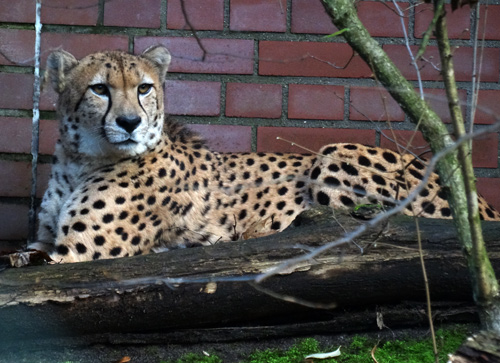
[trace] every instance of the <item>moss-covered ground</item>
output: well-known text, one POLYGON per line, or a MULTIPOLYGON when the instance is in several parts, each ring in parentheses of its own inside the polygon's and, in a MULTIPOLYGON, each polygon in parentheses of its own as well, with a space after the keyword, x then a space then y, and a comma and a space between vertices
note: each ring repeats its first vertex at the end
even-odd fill
MULTIPOLYGON (((39 342, 35 345, 20 340, 15 346, 7 347, 0 342, 0 363, 81 363, 94 362, 117 363, 256 363, 305 363, 304 357, 309 354, 331 352, 341 346, 341 356, 336 358, 306 362, 309 363, 373 363, 371 356, 372 349, 377 362, 382 363, 408 362, 413 363, 434 362, 431 339, 427 329, 415 329, 394 330, 385 330, 355 335, 319 335, 312 338, 274 338, 245 341, 212 343, 174 344, 165 342, 165 344, 112 344, 70 345, 50 340, 39 342)), ((476 325, 442 326, 436 333, 440 362, 446 362, 447 354, 456 350, 469 334, 478 329, 476 325)))
MULTIPOLYGON (((379 363, 397 363, 404 362, 411 363, 434 362, 434 355, 430 336, 423 339, 406 339, 390 340, 382 342, 375 339, 355 335, 346 346, 341 348, 341 356, 333 358, 315 361, 325 363, 373 363, 372 352, 379 363)), ((308 338, 300 341, 287 350, 272 349, 255 352, 239 363, 294 363, 304 362, 304 358, 310 354, 336 350, 339 346, 321 346, 317 339, 308 338)), ((468 332, 465 327, 455 326, 447 329, 441 329, 436 332, 436 337, 439 354, 439 362, 447 362, 447 354, 456 350, 464 340, 468 332)), ((162 361, 166 363, 220 363, 225 362, 216 355, 194 354, 190 353, 177 360, 173 361, 162 361)))

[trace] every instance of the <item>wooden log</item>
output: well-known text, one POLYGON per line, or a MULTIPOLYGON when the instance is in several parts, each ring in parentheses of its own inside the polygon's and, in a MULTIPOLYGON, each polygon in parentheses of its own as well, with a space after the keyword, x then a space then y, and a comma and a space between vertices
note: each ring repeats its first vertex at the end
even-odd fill
MULTIPOLYGON (((355 243, 364 247, 363 254, 353 243, 336 248, 291 270, 269 278, 256 289, 249 281, 286 260, 304 254, 309 249, 333 240, 362 223, 348 215, 337 215, 337 221, 324 214, 316 215, 302 217, 303 225, 272 236, 251 240, 178 250, 138 257, 70 264, 7 269, 0 273, 0 340, 27 338, 94 335, 102 338, 103 334, 112 334, 114 338, 152 333, 178 341, 189 341, 204 331, 220 340, 256 337, 268 334, 285 335, 297 330, 307 334, 307 330, 336 332, 376 326, 375 313, 378 305, 385 315, 384 322, 392 326, 425 323, 424 286, 416 242, 415 222, 410 218, 402 216, 392 219, 388 224, 367 230, 355 243), (261 289, 318 305, 337 304, 337 309, 318 309, 272 297, 261 289)), ((420 225, 427 271, 430 281, 432 299, 438 314, 454 316, 461 320, 470 320, 474 315, 466 263, 456 240, 452 221, 421 219, 420 225)), ((485 237, 495 269, 500 272, 500 223, 484 223, 485 237)))

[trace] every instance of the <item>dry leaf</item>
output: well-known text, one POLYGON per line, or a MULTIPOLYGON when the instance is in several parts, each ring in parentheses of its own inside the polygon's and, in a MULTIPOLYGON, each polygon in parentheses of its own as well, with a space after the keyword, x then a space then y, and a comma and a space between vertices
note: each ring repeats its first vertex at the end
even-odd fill
POLYGON ((131 361, 131 358, 129 356, 125 356, 123 357, 114 363, 127 363, 131 361))

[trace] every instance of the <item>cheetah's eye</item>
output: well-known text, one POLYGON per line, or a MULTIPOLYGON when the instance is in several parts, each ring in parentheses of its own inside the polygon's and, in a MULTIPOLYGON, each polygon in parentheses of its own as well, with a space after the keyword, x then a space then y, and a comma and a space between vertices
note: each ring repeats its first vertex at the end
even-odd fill
POLYGON ((145 83, 138 86, 138 93, 141 95, 145 95, 149 93, 153 86, 152 84, 147 84, 145 83))
POLYGON ((103 96, 108 95, 108 89, 106 85, 102 84, 94 84, 96 85, 91 85, 90 88, 96 95, 103 96))

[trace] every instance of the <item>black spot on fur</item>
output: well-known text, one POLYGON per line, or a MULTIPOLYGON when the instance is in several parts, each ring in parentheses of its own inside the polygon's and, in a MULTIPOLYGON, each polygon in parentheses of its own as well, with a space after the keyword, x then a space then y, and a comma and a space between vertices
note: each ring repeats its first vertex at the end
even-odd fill
POLYGON ((357 184, 353 186, 353 191, 357 196, 361 197, 366 195, 366 189, 362 186, 358 184, 357 184))
POLYGON ((115 203, 118 204, 124 204, 126 200, 124 200, 126 199, 122 197, 118 197, 115 199, 115 203))
POLYGON ((276 221, 272 223, 271 228, 271 229, 275 230, 279 230, 281 227, 281 223, 278 221, 276 221))
POLYGON ((335 146, 331 146, 327 147, 323 152, 323 155, 328 155, 336 151, 337 149, 337 147, 335 146))
POLYGON ((427 201, 423 201, 425 202, 422 202, 421 206, 424 212, 425 212, 432 215, 435 211, 435 207, 433 203, 427 201))
POLYGON ((285 195, 288 191, 288 188, 287 187, 283 187, 279 189, 278 190, 278 194, 281 196, 285 195))
POLYGON ((426 190, 425 187, 419 194, 420 196, 425 197, 429 196, 429 192, 427 188, 426 190))
POLYGON ((320 174, 321 172, 321 170, 319 166, 318 166, 314 168, 311 174, 311 179, 316 180, 320 174))
POLYGON ((384 178, 379 175, 375 174, 373 174, 372 177, 372 179, 376 184, 385 186, 386 184, 386 182, 384 178))
POLYGON ((103 223, 107 223, 106 224, 110 223, 114 220, 114 216, 111 214, 105 214, 102 219, 103 223))
POLYGON ((416 160, 413 160, 411 164, 415 167, 420 170, 423 170, 425 167, 422 163, 415 159, 416 160))
POLYGON ((440 212, 443 217, 447 217, 451 216, 451 212, 450 208, 446 207, 442 208, 441 208, 440 212))
POLYGON ((388 170, 383 165, 379 163, 375 163, 374 166, 376 169, 382 172, 386 172, 388 170))
POLYGON ((416 178, 420 180, 424 179, 423 178, 423 175, 416 170, 412 168, 410 168, 409 171, 410 174, 416 178))
POLYGON ((82 232, 86 230, 86 225, 84 223, 80 222, 77 222, 73 224, 72 229, 78 232, 82 232))
POLYGON ((114 257, 118 256, 121 252, 122 251, 121 247, 116 247, 114 248, 110 251, 110 255, 114 257))
POLYGON ((346 196, 341 196, 340 199, 341 202, 346 206, 350 207, 354 205, 354 203, 352 199, 346 196))
POLYGON ((101 246, 104 245, 105 241, 105 238, 103 236, 99 235, 94 237, 94 242, 97 246, 101 246))
POLYGON ((358 163, 363 166, 367 167, 371 166, 371 162, 367 157, 363 156, 359 156, 358 159, 358 163))
POLYGON ((349 164, 344 162, 342 162, 341 167, 347 174, 352 176, 356 176, 358 175, 358 171, 356 168, 349 164))
POLYGON ((325 178, 324 179, 324 183, 329 186, 332 187, 336 187, 340 185, 340 181, 337 178, 329 176, 325 178))
POLYGON ((329 196, 325 193, 321 191, 320 190, 317 194, 317 200, 319 204, 324 205, 328 205, 330 204, 330 200, 329 196))
POLYGON ((384 159, 388 162, 392 164, 395 164, 397 161, 397 159, 394 153, 388 151, 384 151, 382 155, 384 159))
POLYGON ((98 209, 102 209, 106 206, 105 202, 101 200, 97 200, 97 201, 93 203, 93 208, 98 209))
POLYGON ((338 172, 340 169, 337 164, 330 164, 328 167, 329 170, 333 172, 338 172))
POLYGON ((87 248, 84 244, 80 243, 77 243, 75 247, 76 247, 76 249, 79 254, 83 254, 87 252, 87 248))
POLYGON ((69 248, 65 245, 58 245, 56 249, 57 253, 64 256, 65 254, 66 256, 69 252, 69 248))

